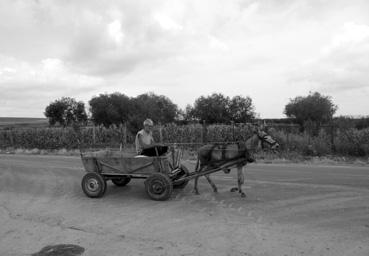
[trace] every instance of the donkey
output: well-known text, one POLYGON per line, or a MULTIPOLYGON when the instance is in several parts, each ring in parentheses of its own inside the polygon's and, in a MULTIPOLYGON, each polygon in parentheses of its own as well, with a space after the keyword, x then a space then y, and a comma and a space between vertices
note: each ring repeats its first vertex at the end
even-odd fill
MULTIPOLYGON (((271 150, 275 151, 279 148, 279 144, 268 134, 257 127, 252 128, 253 135, 245 142, 241 142, 230 144, 208 144, 203 146, 198 149, 198 158, 195 170, 198 172, 205 171, 211 169, 238 159, 244 159, 245 161, 239 161, 236 167, 238 176, 237 182, 238 186, 231 189, 232 192, 238 191, 243 198, 247 195, 242 190, 242 186, 244 183, 243 167, 248 163, 253 163, 255 160, 248 150, 255 151, 258 146, 262 141, 268 144, 271 150)), ((205 177, 213 189, 214 192, 217 192, 217 187, 210 178, 209 174, 205 175, 205 177)), ((199 194, 197 186, 199 177, 195 177, 193 193, 199 194)), ((223 169, 224 173, 229 173, 231 169, 223 169)))

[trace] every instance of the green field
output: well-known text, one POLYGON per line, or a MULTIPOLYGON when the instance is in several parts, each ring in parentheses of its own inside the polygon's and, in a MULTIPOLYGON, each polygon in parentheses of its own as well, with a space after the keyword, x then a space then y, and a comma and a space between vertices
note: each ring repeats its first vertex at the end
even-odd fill
POLYGON ((0 117, 0 129, 7 128, 11 128, 33 127, 44 127, 48 125, 48 120, 45 118, 30 118, 12 117, 0 117))

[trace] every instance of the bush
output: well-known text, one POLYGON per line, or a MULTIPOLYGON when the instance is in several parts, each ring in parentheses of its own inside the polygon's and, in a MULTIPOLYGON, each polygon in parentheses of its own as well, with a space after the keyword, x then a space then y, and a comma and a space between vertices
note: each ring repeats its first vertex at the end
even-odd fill
POLYGON ((335 144, 337 152, 343 155, 361 156, 365 156, 369 154, 369 129, 357 130, 352 128, 350 129, 338 131, 337 138, 335 144))

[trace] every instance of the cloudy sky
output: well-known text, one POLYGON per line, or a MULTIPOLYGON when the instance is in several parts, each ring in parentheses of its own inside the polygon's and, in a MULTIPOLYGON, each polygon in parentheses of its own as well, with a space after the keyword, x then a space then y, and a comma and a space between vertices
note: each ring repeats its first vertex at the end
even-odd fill
POLYGON ((42 117, 47 104, 66 95, 87 102, 93 96, 102 93, 120 92, 133 97, 146 92, 152 92, 167 96, 181 108, 193 103, 198 96, 219 92, 231 97, 236 95, 251 96, 257 111, 262 118, 283 117, 283 110, 289 99, 315 91, 331 96, 339 108, 337 115, 369 115, 369 1, 365 0, 165 0, 113 0, 109 1, 89 0, 22 0, 1 0, 0 5, 0 116, 27 117, 42 117))

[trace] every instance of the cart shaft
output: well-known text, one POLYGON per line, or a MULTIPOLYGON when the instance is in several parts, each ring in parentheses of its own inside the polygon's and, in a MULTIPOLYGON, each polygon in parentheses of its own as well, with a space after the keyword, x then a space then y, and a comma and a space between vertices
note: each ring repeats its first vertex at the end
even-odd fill
POLYGON ((187 180, 195 179, 194 178, 206 175, 220 171, 224 169, 232 168, 238 166, 243 165, 241 166, 246 165, 247 161, 247 160, 243 158, 230 162, 226 163, 217 167, 216 167, 209 169, 212 166, 206 166, 203 171, 197 172, 196 171, 191 173, 187 176, 181 178, 175 181, 179 182, 187 180))

